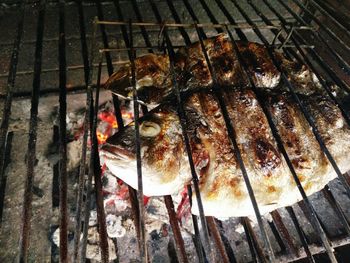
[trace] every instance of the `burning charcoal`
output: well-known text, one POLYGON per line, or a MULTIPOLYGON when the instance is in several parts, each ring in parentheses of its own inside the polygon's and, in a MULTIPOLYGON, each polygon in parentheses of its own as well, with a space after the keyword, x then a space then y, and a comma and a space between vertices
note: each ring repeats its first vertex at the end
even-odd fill
POLYGON ((115 238, 124 236, 126 234, 126 230, 122 225, 122 221, 120 216, 117 217, 117 216, 110 214, 108 214, 106 218, 106 223, 108 236, 111 238, 115 238))
POLYGON ((74 140, 76 141, 69 142, 67 145, 67 158, 68 162, 67 163, 67 167, 68 171, 71 171, 79 166, 80 161, 81 157, 82 141, 80 140, 74 140))
POLYGON ((95 210, 91 210, 93 211, 90 211, 89 226, 96 226, 98 222, 97 221, 97 212, 95 210))

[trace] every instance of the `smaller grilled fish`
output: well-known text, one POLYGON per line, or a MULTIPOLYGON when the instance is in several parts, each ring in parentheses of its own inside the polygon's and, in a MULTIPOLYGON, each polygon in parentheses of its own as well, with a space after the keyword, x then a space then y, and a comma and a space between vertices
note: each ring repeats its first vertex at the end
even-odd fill
MULTIPOLYGON (((254 213, 248 193, 226 129, 226 125, 216 97, 205 92, 196 92, 187 97, 184 104, 188 123, 187 135, 189 136, 192 156, 199 179, 199 186, 205 215, 218 217, 243 216, 250 215, 254 213)), ((265 213, 277 208, 293 204, 301 199, 300 195, 283 156, 278 148, 265 115, 254 93, 249 88, 231 89, 224 92, 223 98, 227 107, 229 117, 234 126, 238 146, 261 212, 265 213)), ((173 105, 168 103, 153 110, 140 119, 141 148, 144 194, 150 196, 154 196, 178 193, 191 182, 191 174, 183 140, 181 126, 173 105)), ((284 91, 273 92, 262 90, 274 121, 289 157, 308 196, 317 191, 337 176, 320 148, 305 118, 288 93, 284 91)), ((342 172, 350 170, 350 130, 336 105, 321 95, 314 94, 310 96, 303 95, 303 99, 307 105, 326 144, 342 172)), ((137 177, 135 155, 134 124, 132 123, 107 140, 100 151, 108 168, 118 177, 137 190, 137 177)), ((192 213, 199 214, 195 194, 193 200, 192 213)))
MULTIPOLYGON (((165 55, 148 54, 135 59, 136 79, 136 87, 138 91, 138 99, 152 108, 158 105, 172 94, 173 89, 169 66, 169 57, 165 55)), ((204 40, 204 45, 216 77, 218 85, 226 87, 241 87, 248 85, 248 79, 244 73, 238 60, 235 50, 226 35, 221 34, 215 37, 204 40)), ((179 86, 182 91, 191 91, 201 88, 211 88, 213 84, 213 79, 211 75, 204 55, 202 51, 200 43, 195 43, 191 46, 179 49, 175 56, 175 72, 179 86)), ((270 58, 267 50, 263 45, 253 42, 236 41, 239 50, 247 66, 248 73, 252 76, 255 86, 266 88, 274 88, 280 83, 280 73, 270 58)), ((315 91, 315 87, 314 83, 318 83, 314 76, 306 66, 287 59, 278 51, 274 52, 276 60, 289 73, 291 82, 298 83, 297 87, 301 87, 297 91, 303 94, 307 93, 311 93, 315 91)), ((128 64, 112 75, 104 85, 105 88, 125 99, 132 99, 131 74, 131 66, 128 64)))

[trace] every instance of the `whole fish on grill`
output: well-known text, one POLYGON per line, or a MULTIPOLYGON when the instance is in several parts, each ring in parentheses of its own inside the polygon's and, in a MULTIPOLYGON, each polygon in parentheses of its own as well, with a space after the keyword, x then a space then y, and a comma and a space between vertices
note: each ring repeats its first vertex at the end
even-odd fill
MULTIPOLYGON (((280 76, 265 55, 259 60, 259 54, 264 54, 267 50, 249 51, 255 54, 255 61, 263 71, 257 72, 256 65, 250 66, 248 70, 258 88, 259 100, 253 90, 247 86, 247 80, 240 68, 233 52, 215 47, 217 41, 228 44, 228 40, 221 35, 205 41, 209 57, 217 74, 221 93, 207 91, 212 88, 212 80, 196 44, 177 53, 176 64, 177 77, 181 87, 188 92, 183 96, 187 123, 187 134, 190 140, 191 152, 196 171, 199 177, 199 186, 205 215, 219 217, 242 216, 250 215, 254 213, 238 161, 235 156, 234 150, 217 96, 222 96, 230 121, 233 125, 236 141, 261 212, 265 213, 301 200, 301 196, 297 188, 290 171, 272 132, 261 103, 265 103, 283 143, 284 147, 305 190, 308 195, 320 190, 331 180, 336 177, 336 173, 323 153, 305 117, 287 90, 279 82, 280 76), (222 65, 228 65, 233 71, 222 69, 222 65), (219 56, 226 56, 221 59, 232 62, 221 62, 219 56), (197 51, 197 55, 189 56, 197 51)), ((156 66, 159 61, 155 58, 148 65, 152 70, 144 66, 142 70, 136 66, 138 89, 147 95, 143 101, 147 104, 162 104, 139 119, 142 166, 143 191, 146 196, 157 196, 177 193, 190 183, 192 178, 176 103, 166 97, 172 93, 168 70, 164 67, 156 66), (158 89, 158 98, 154 99, 154 89, 158 89), (169 89, 163 93, 159 91, 169 89)), ((350 171, 350 129, 338 107, 322 93, 308 68, 285 59, 279 54, 281 64, 289 73, 290 80, 310 112, 323 139, 342 172, 350 171)), ((110 138, 101 148, 100 153, 111 172, 137 190, 136 151, 133 122, 110 138)), ((260 45, 255 43, 240 43, 249 50, 260 45)), ((192 213, 198 214, 197 203, 193 194, 192 213)), ((113 87, 113 92, 129 88, 130 83, 124 83, 123 87, 113 87)), ((121 73, 126 74, 123 81, 129 81, 129 69, 123 68, 121 73)), ((111 89, 113 79, 107 82, 111 89)), ((249 62, 252 58, 247 55, 245 59, 249 62)), ((161 58, 166 60, 166 55, 161 58)))
MULTIPOLYGON (((135 59, 136 87, 138 91, 138 99, 152 108, 158 105, 173 93, 173 86, 169 67, 170 61, 167 55, 148 54, 135 59)), ((248 80, 241 68, 235 51, 233 45, 226 35, 222 34, 203 41, 207 53, 220 86, 235 87, 244 86, 248 84, 248 80)), ((202 51, 200 43, 196 43, 188 47, 182 48, 176 53, 174 62, 179 84, 182 91, 195 90, 199 88, 212 88, 213 81, 204 55, 202 51)), ((248 67, 248 71, 252 77, 255 86, 266 88, 274 88, 280 83, 280 74, 273 62, 269 57, 268 52, 264 46, 258 43, 252 42, 236 41, 239 51, 248 67)), ((314 91, 315 76, 306 66, 287 59, 279 52, 274 52, 276 61, 294 77, 289 80, 299 83, 298 88, 302 94, 314 91)), ((109 77, 104 87, 124 99, 128 99, 132 100, 131 70, 131 65, 127 64, 109 77)))

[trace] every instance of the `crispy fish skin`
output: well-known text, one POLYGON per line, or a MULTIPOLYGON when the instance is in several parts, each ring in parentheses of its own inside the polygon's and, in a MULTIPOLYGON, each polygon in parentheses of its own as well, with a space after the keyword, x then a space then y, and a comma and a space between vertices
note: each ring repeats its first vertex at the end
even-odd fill
MULTIPOLYGON (((166 97, 171 95, 173 90, 170 73, 169 64, 169 57, 166 55, 149 54, 135 59, 136 74, 138 94, 139 99, 152 108, 163 102, 166 97)), ((248 85, 248 78, 243 72, 233 45, 226 35, 220 33, 218 36, 204 40, 204 45, 219 85, 222 86, 238 87, 248 85)), ((188 47, 180 48, 175 56, 175 66, 177 78, 180 88, 184 91, 191 90, 195 90, 199 88, 211 88, 213 84, 213 80, 200 44, 198 42, 188 47)), ((255 86, 265 88, 275 88, 279 83, 281 78, 280 73, 269 56, 268 52, 264 46, 257 43, 251 42, 235 41, 247 67, 248 73, 252 76, 255 86)), ((293 76, 290 80, 296 83, 300 83, 298 92, 305 93, 311 93, 316 90, 312 82, 316 82, 315 77, 306 66, 287 59, 280 53, 275 52, 275 56, 279 64, 293 76)), ((123 98, 132 99, 131 76, 131 72, 130 65, 126 65, 112 75, 105 84, 105 87, 123 98)))
MULTIPOLYGON (((199 186, 205 215, 223 218, 234 216, 245 216, 255 214, 226 129, 225 122, 217 100, 214 95, 203 92, 197 92, 189 96, 185 102, 185 107, 188 124, 187 133, 190 139, 191 151, 199 179, 199 186)), ((302 199, 284 158, 280 152, 271 131, 266 117, 254 93, 249 88, 226 90, 223 96, 231 121, 234 125, 236 140, 261 212, 266 213, 280 207, 290 205, 302 199)), ((141 136, 144 193, 149 196, 179 193, 180 189, 191 182, 191 175, 182 136, 181 124, 172 105, 163 104, 140 119, 141 135, 148 135, 142 129, 145 124, 156 123, 160 128, 156 136, 141 136)), ((337 175, 321 150, 305 118, 288 93, 282 92, 266 92, 266 102, 289 157, 308 196, 319 190, 337 175)), ((336 105, 321 96, 303 96, 314 117, 317 126, 326 144, 343 173, 350 169, 348 154, 350 150, 350 130, 336 105)), ((108 139, 106 144, 102 146, 101 153, 105 160, 108 168, 117 176, 137 190, 137 181, 133 123, 124 130, 108 139)), ((193 199, 192 213, 198 214, 196 195, 193 199)))

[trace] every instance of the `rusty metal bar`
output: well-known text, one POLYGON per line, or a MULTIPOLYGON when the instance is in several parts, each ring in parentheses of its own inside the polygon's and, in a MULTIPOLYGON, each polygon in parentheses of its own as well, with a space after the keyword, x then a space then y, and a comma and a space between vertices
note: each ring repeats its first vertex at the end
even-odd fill
POLYGON ((59 5, 59 75, 59 87, 60 91, 59 96, 59 186, 60 192, 59 196, 60 204, 59 202, 60 216, 60 240, 59 244, 60 250, 60 262, 64 263, 68 262, 68 228, 67 201, 67 186, 68 188, 67 179, 67 149, 66 145, 67 141, 66 134, 66 117, 67 113, 66 88, 66 57, 65 30, 65 4, 63 0, 60 0, 59 5))
MULTIPOLYGON (((99 102, 99 92, 102 66, 100 62, 98 70, 97 83, 96 91, 95 106, 91 108, 93 113, 91 116, 90 123, 93 123, 90 135, 92 143, 91 148, 90 167, 89 169, 93 172, 95 185, 96 207, 98 224, 99 240, 100 247, 101 251, 101 262, 105 263, 109 263, 109 255, 108 236, 106 228, 106 220, 104 208, 102 188, 101 171, 100 161, 98 149, 98 143, 96 131, 97 127, 97 118, 99 102)), ((91 88, 87 91, 91 93, 91 97, 93 96, 91 88)))
POLYGON ((4 201, 6 185, 7 180, 6 169, 8 165, 11 161, 10 156, 12 146, 12 142, 14 133, 11 131, 12 132, 8 132, 7 135, 5 142, 5 146, 3 158, 4 158, 3 162, 5 164, 1 172, 0 176, 1 180, 0 185, 0 227, 1 229, 3 210, 4 201))
POLYGON ((225 246, 222 239, 216 223, 215 220, 215 218, 211 216, 207 217, 206 217, 210 233, 213 238, 216 245, 219 251, 221 257, 220 261, 224 263, 229 263, 230 261, 230 260, 226 251, 225 246))
POLYGON ((20 13, 18 22, 17 26, 17 30, 13 46, 10 63, 7 82, 6 89, 6 95, 4 104, 3 109, 2 119, 0 129, 0 187, 4 188, 2 185, 4 170, 6 165, 4 162, 5 158, 5 150, 6 140, 8 137, 8 130, 12 104, 13 92, 17 70, 18 61, 18 57, 21 46, 21 42, 23 33, 24 20, 25 8, 25 2, 23 1, 20 7, 20 13))
POLYGON ((168 212, 170 223, 171 226, 173 231, 174 237, 176 244, 177 255, 180 255, 181 262, 189 262, 186 253, 184 242, 182 238, 181 232, 176 215, 172 198, 170 195, 166 195, 168 196, 164 196, 164 199, 166 207, 168 212))
MULTIPOLYGON (((84 183, 85 171, 85 167, 83 171, 81 165, 85 166, 85 162, 86 154, 84 160, 83 157, 87 150, 87 138, 88 134, 92 129, 92 124, 91 119, 93 107, 92 86, 91 87, 93 70, 92 66, 94 59, 94 51, 96 47, 96 38, 97 28, 96 17, 93 24, 93 32, 91 44, 90 53, 88 60, 88 69, 84 72, 88 72, 88 76, 86 76, 87 81, 86 92, 86 104, 83 129, 84 129, 82 151, 82 158, 80 164, 79 178, 81 175, 82 185, 81 191, 83 191, 84 183)), ((85 263, 86 259, 86 249, 88 236, 88 232, 91 202, 92 184, 93 171, 94 170, 90 169, 88 174, 86 196, 85 204, 84 209, 84 214, 83 237, 81 243, 80 262, 85 263)), ((84 24, 80 23, 81 28, 84 28, 84 24)), ((73 259, 77 262, 77 256, 73 259)), ((79 249, 78 246, 73 249, 79 249)), ((83 57, 87 55, 83 53, 83 57)), ((99 67, 102 65, 99 63, 99 67)), ((80 231, 80 229, 77 230, 80 231)))
MULTIPOLYGON (((79 167, 78 185, 78 189, 76 205, 75 222, 75 226, 73 246, 73 262, 78 262, 79 251, 81 232, 81 226, 84 188, 86 169, 87 140, 89 128, 89 111, 91 103, 91 99, 88 94, 87 99, 86 106, 83 124, 82 152, 79 167)), ((84 20, 85 20, 83 11, 82 2, 78 0, 77 4, 78 8, 79 24, 80 34, 81 38, 82 56, 84 64, 84 71, 85 87, 86 89, 91 81, 89 63, 89 59, 84 20)))
POLYGON ((20 233, 19 248, 19 262, 27 262, 29 244, 32 209, 32 191, 35 173, 34 169, 36 158, 36 144, 37 136, 38 116, 39 94, 41 84, 40 82, 41 78, 42 55, 43 41, 45 10, 46 0, 40 1, 37 28, 37 33, 35 55, 33 85, 31 101, 31 105, 29 127, 29 136, 27 154, 27 169, 23 203, 22 222, 20 233))
POLYGON ((293 240, 288 231, 284 223, 280 214, 277 210, 275 210, 270 213, 277 228, 281 237, 284 242, 289 253, 297 257, 299 257, 299 252, 293 241, 293 240))

